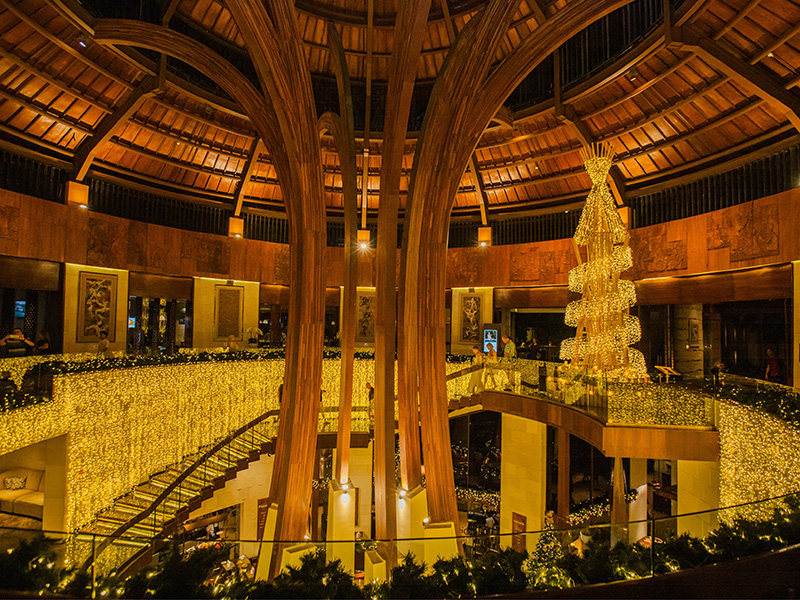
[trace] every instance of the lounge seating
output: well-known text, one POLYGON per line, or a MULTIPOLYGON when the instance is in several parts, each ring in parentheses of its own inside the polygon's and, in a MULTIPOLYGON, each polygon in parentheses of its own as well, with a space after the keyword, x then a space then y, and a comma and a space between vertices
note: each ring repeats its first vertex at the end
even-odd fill
POLYGON ((4 512, 38 519, 42 519, 44 498, 44 471, 20 467, 7 470, 0 473, 0 511, 4 512), (16 489, 8 489, 7 482, 10 486, 14 487, 14 478, 18 482, 24 479, 23 487, 16 489))

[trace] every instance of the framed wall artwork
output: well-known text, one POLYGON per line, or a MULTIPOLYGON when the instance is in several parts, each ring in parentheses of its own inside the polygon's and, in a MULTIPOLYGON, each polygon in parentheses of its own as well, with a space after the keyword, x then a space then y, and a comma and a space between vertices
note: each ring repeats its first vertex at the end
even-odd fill
POLYGON ((688 345, 693 348, 699 348, 701 343, 700 324, 700 320, 696 318, 688 318, 688 345))
POLYGON ((227 341, 230 335, 234 335, 234 340, 241 341, 243 337, 244 287, 233 285, 215 285, 215 318, 214 341, 227 341))
POLYGON ((78 289, 78 309, 76 335, 76 342, 82 343, 99 341, 100 332, 104 331, 108 333, 108 342, 114 342, 116 337, 116 312, 118 281, 118 276, 114 274, 106 274, 87 271, 80 271, 78 289))
POLYGON ((356 321, 356 342, 369 343, 374 343, 375 339, 375 321, 376 297, 374 291, 357 291, 356 321))
POLYGON ((482 304, 482 295, 478 294, 465 294, 461 296, 461 321, 459 338, 459 342, 465 344, 474 344, 480 342, 481 326, 482 304))

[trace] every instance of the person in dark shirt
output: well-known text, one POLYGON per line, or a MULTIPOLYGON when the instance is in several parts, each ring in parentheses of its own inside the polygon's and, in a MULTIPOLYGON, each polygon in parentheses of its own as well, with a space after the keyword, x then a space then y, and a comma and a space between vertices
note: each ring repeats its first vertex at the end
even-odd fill
POLYGON ((20 328, 17 327, 12 330, 12 333, 0 339, 0 345, 5 347, 10 357, 23 356, 29 353, 34 346, 34 342, 26 338, 20 328))
POLYGON ((365 386, 367 391, 368 397, 368 412, 370 421, 374 420, 374 400, 375 390, 370 382, 366 382, 365 386))
POLYGON ((784 366, 782 361, 775 354, 773 348, 767 348, 766 351, 767 356, 766 361, 766 366, 765 379, 771 382, 778 383, 784 383, 784 366))

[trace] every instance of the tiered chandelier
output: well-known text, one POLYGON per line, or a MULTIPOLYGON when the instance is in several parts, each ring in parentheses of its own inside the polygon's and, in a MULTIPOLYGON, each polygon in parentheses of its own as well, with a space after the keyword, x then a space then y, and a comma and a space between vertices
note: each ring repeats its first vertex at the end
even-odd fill
POLYGON ((641 328, 638 318, 629 314, 629 308, 637 302, 633 282, 619 279, 621 273, 632 266, 632 255, 629 243, 629 234, 615 205, 606 178, 611 167, 614 151, 610 143, 600 143, 581 149, 581 157, 592 182, 592 186, 573 239, 580 264, 569 272, 569 289, 582 295, 581 299, 568 304, 565 320, 566 324, 577 328, 575 337, 562 341, 560 359, 570 361, 570 366, 602 372, 610 381, 640 381, 648 378, 643 353, 629 346, 641 338, 641 328), (586 246, 586 261, 582 262, 579 246, 586 246))

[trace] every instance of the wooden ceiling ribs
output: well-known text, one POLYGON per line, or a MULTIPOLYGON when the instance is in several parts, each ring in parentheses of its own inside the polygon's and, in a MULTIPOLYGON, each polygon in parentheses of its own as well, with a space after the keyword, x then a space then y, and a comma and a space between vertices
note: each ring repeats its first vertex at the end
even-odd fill
POLYGON ((57 46, 62 50, 115 82, 129 89, 135 86, 122 77, 106 68, 97 64, 79 51, 71 44, 72 40, 77 40, 78 35, 73 32, 70 42, 65 41, 51 32, 45 27, 41 25, 33 18, 17 8, 11 0, 0 0, 0 4, 18 19, 57 46))
POLYGON ((800 22, 791 27, 778 38, 767 46, 761 51, 749 59, 749 64, 754 65, 768 56, 771 56, 774 50, 778 48, 800 33, 800 22))
POLYGON ((234 216, 238 218, 241 214, 243 204, 245 197, 245 192, 256 169, 258 162, 258 158, 261 152, 264 148, 260 138, 253 142, 251 146, 251 150, 244 168, 241 178, 237 184, 235 195, 235 201, 234 216))
POLYGON ((74 153, 73 174, 76 181, 83 181, 91 165, 92 161, 99 151, 138 109, 149 96, 158 92, 156 79, 152 77, 146 77, 123 101, 112 113, 103 117, 92 135, 88 136, 79 144, 74 153))
MULTIPOLYGON (((112 107, 101 102, 83 93, 66 83, 50 75, 41 69, 19 57, 15 54, 0 47, 0 57, 10 61, 54 86, 64 93, 69 94, 93 107, 106 113, 114 112, 112 107)), ((173 103, 169 103, 155 96, 151 101, 161 106, 165 109, 193 119, 224 132, 245 137, 251 140, 255 139, 251 131, 246 132, 228 127, 224 125, 183 109, 173 103)), ((168 135, 180 141, 190 143, 190 141, 174 134, 156 129, 148 123, 136 121, 135 116, 132 120, 142 127, 156 131, 164 135, 168 135)))
MULTIPOLYGON (((658 112, 646 116, 641 120, 632 122, 624 126, 622 130, 617 130, 606 133, 601 133, 596 136, 596 141, 615 141, 620 137, 633 132, 658 119, 663 118, 700 98, 707 93, 716 89, 728 81, 723 78, 713 83, 707 88, 698 91, 680 101, 669 103, 667 107, 658 112)), ((479 169, 483 172, 504 168, 534 165, 546 159, 577 153, 581 146, 571 146, 573 147, 561 148, 547 151, 517 161, 479 165, 479 169)), ((511 141, 516 141, 541 135, 541 131, 521 138, 515 138, 511 141)))
POLYGON ((727 149, 671 169, 658 172, 630 180, 631 196, 647 195, 734 169, 764 156, 778 152, 800 142, 800 133, 781 139, 780 135, 793 131, 793 125, 785 124, 727 149), (772 139, 779 139, 775 143, 769 144, 772 139))
MULTIPOLYGON (((758 100, 744 106, 736 108, 724 116, 709 122, 700 128, 683 135, 678 135, 675 139, 671 139, 649 146, 644 146, 636 151, 619 152, 615 160, 619 164, 625 161, 647 155, 660 150, 665 147, 673 146, 678 142, 685 142, 695 135, 701 135, 707 130, 723 125, 737 117, 762 105, 763 101, 758 100)), ((514 188, 518 185, 526 186, 536 182, 555 181, 562 179, 556 176, 543 176, 541 177, 509 184, 487 186, 487 192, 494 192, 500 189, 507 189, 514 188)), ((579 147, 556 151, 552 155, 562 155, 578 153, 579 147)), ((597 137, 594 141, 612 141, 618 138, 623 134, 617 134, 607 137, 597 137)), ((570 172, 561 172, 567 176, 572 176, 583 172, 582 167, 570 172)), ((552 157, 546 153, 536 157, 537 161, 552 157)))
MULTIPOLYGON (((796 8, 782 10, 775 0, 686 0, 676 12, 608 66, 561 93, 561 103, 573 106, 574 114, 595 140, 611 140, 620 146, 620 172, 629 183, 721 153, 762 129, 772 131, 786 113, 797 119, 786 106, 797 102, 794 87, 800 84, 800 58, 794 33, 800 33, 796 8), (725 70, 679 38, 688 22, 690 35, 703 37, 768 81, 767 87, 753 86, 752 78, 731 75, 731 70, 741 71, 734 62, 725 70), (638 77, 632 83, 626 77, 631 66, 638 66, 638 77)), ((92 43, 93 19, 75 0, 0 0, 3 22, 0 26, 0 132, 40 146, 43 154, 75 159, 75 149, 96 132, 150 72, 159 73, 158 63, 127 47, 92 43), (78 47, 78 35, 86 35, 87 48, 78 47)), ((116 163, 130 175, 138 170, 163 186, 195 184, 196 193, 240 184, 252 144, 260 137, 240 106, 213 95, 169 72, 166 90, 146 100, 95 149, 101 175, 116 163)), ((502 107, 490 120, 492 127, 486 130, 458 183, 453 210, 466 211, 482 222, 518 205, 570 197, 587 182, 570 174, 581 163, 577 153, 581 137, 570 122, 559 123, 551 114, 556 103, 552 98, 515 113, 502 107), (482 199, 473 171, 491 192, 482 199), (565 177, 533 185, 528 182, 563 173, 565 177)), ((395 21, 395 0, 372 0, 374 22, 366 44, 369 0, 348 0, 353 19, 334 23, 341 33, 350 77, 365 78, 368 50, 371 54, 371 107, 378 86, 387 76, 394 32, 383 24, 395 21)), ((431 17, 425 24, 416 82, 435 78, 455 36, 490 0, 475 0, 468 4, 435 0, 431 17)), ((199 31, 207 31, 230 50, 245 54, 247 46, 227 8, 218 0, 162 0, 163 18, 178 19, 199 31)), ((522 0, 493 58, 493 69, 501 72, 500 63, 535 36, 544 12, 547 25, 572 2, 538 3, 522 0)), ((251 189, 242 194, 242 211, 258 200, 273 206, 284 202, 268 148, 252 163, 251 189)), ((302 12, 300 38, 316 73, 332 76, 322 15, 302 12)), ((341 170, 328 135, 322 149, 326 204, 333 211, 342 209, 341 170)), ((369 130, 370 159, 365 161, 369 186, 362 186, 372 215, 378 203, 382 134, 369 130)), ((406 140, 399 195, 402 209, 411 172, 410 160, 419 145, 413 133, 406 140)), ((315 5, 344 6, 337 0, 313 0, 315 5)), ((235 209, 231 187, 230 206, 235 209)))
POLYGON ((43 108, 36 105, 32 102, 17 94, 4 88, 0 87, 0 97, 18 104, 21 107, 47 119, 53 120, 73 129, 79 133, 85 135, 91 135, 93 131, 90 127, 66 118, 65 116, 48 111, 43 108))
POLYGON ((733 18, 731 19, 720 29, 712 35, 713 40, 717 41, 730 31, 743 19, 748 15, 753 8, 761 2, 761 0, 750 0, 747 5, 737 12, 733 18))
POLYGON ((790 122, 800 131, 800 97, 786 90, 781 82, 772 76, 766 71, 748 63, 725 49, 718 43, 701 34, 691 26, 686 26, 673 32, 673 39, 683 47, 696 53, 707 63, 717 70, 731 78, 742 82, 752 88, 765 100, 776 106, 785 113, 790 122))

